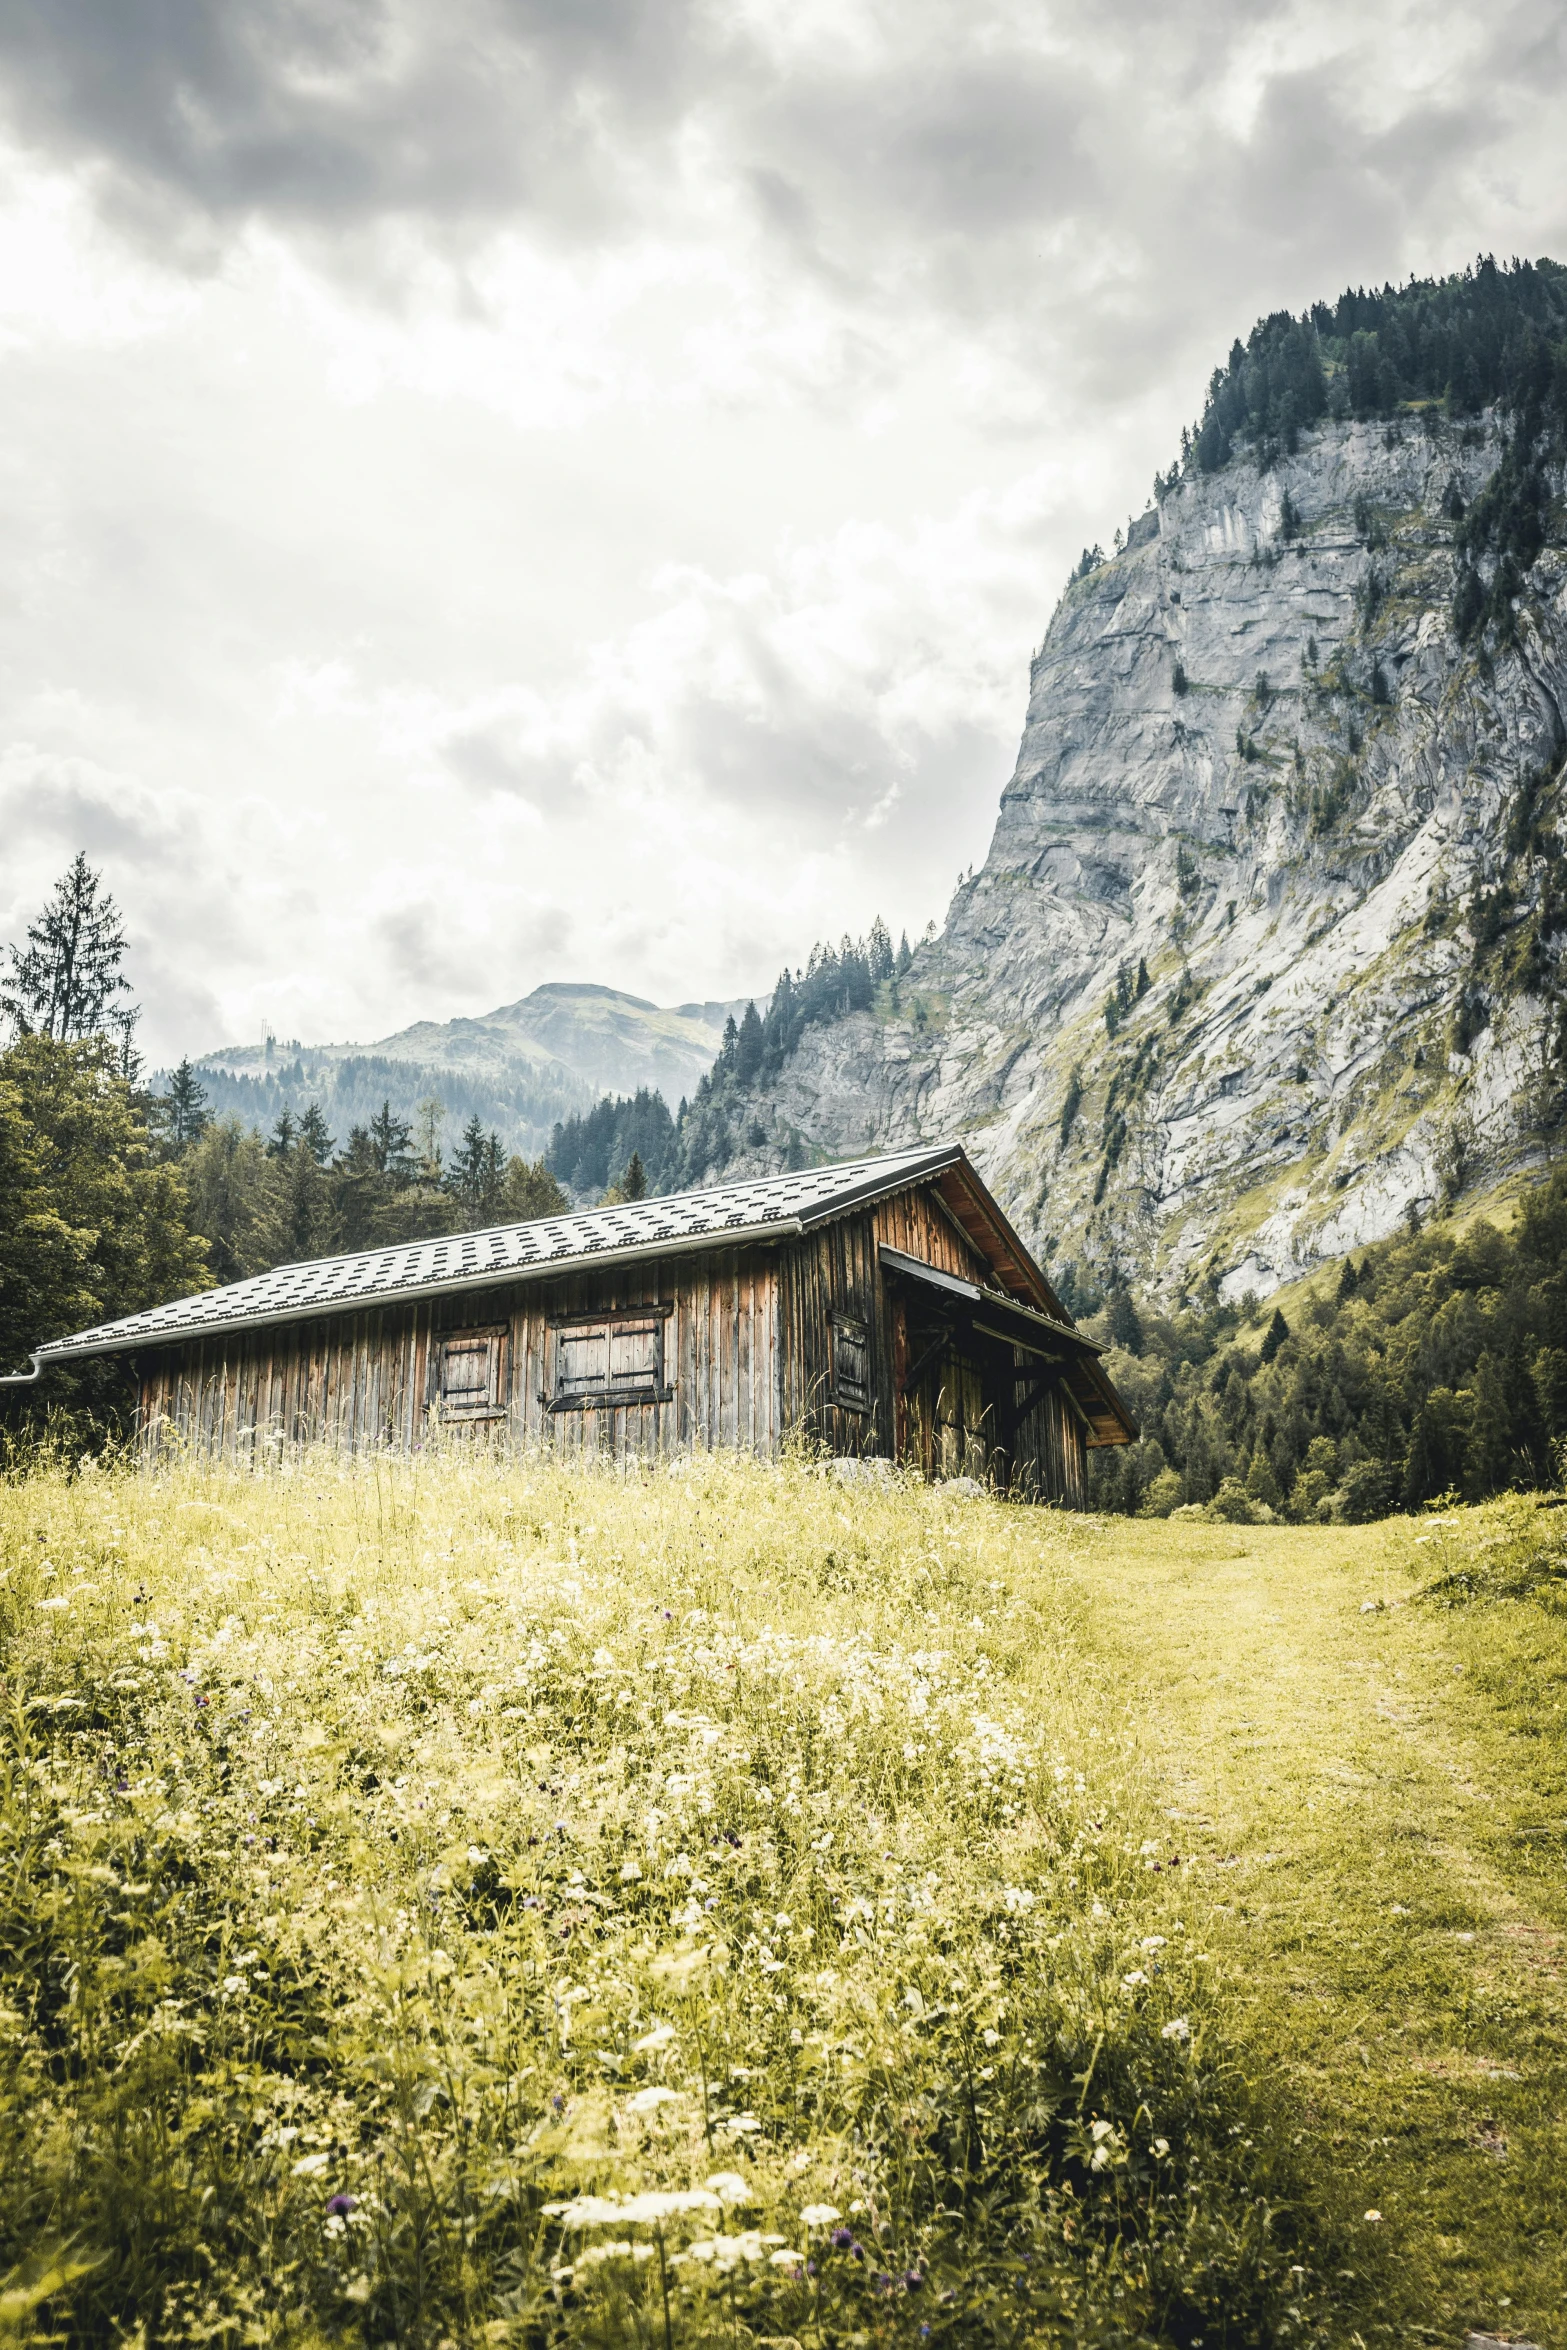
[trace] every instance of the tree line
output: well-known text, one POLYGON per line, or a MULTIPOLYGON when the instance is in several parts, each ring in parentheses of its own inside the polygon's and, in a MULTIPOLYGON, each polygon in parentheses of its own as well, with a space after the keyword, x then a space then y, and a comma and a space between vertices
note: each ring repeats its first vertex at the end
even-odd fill
POLYGON ((1417 1228, 1344 1259, 1334 1285, 1271 1317, 1260 1339, 1245 1335, 1240 1308, 1217 1303, 1169 1316, 1138 1300, 1124 1283, 1100 1293, 1069 1271, 1064 1295, 1108 1349, 1107 1366, 1142 1423, 1140 1444, 1091 1456, 1093 1500, 1107 1509, 1162 1516, 1183 1505, 1203 1505, 1219 1516, 1364 1521, 1452 1496, 1468 1501, 1557 1481, 1567 1446, 1567 1169, 1559 1169, 1528 1194, 1510 1231, 1481 1220, 1464 1232, 1417 1228))
POLYGON ((577 1194, 611 1188, 623 1196, 630 1156, 635 1153, 649 1189, 663 1193, 696 1186, 723 1168, 746 1146, 758 1147, 767 1139, 749 1099, 755 1088, 775 1080, 809 1028, 884 1003, 891 1012, 901 1009, 901 988, 914 960, 906 932, 894 949, 886 923, 878 916, 864 938, 814 944, 803 969, 783 969, 763 1015, 751 1001, 738 1021, 730 1014, 713 1067, 672 1115, 660 1092, 643 1090, 630 1098, 605 1096, 591 1111, 557 1122, 546 1157, 549 1168, 577 1194))
POLYGON ((1407 405, 1435 403, 1455 417, 1469 417, 1492 405, 1517 414, 1534 402, 1551 411, 1559 428, 1567 413, 1567 269, 1549 260, 1502 265, 1483 256, 1474 267, 1441 280, 1412 279, 1406 286, 1348 290, 1334 303, 1318 303, 1299 318, 1281 310, 1258 322, 1245 343, 1234 341, 1227 365, 1213 372, 1196 434, 1183 435, 1183 455, 1209 474, 1224 468, 1238 444, 1248 444, 1266 462, 1297 445, 1299 431, 1327 417, 1388 418, 1407 405))
MULTIPOLYGON (((386 1102, 338 1143, 318 1102, 282 1110, 265 1137, 238 1117, 213 1117, 200 1074, 184 1059, 161 1091, 150 1081, 135 1040, 139 1015, 124 968, 126 945, 120 911, 83 855, 77 856, 21 943, 10 946, 0 997, 7 1035, 0 1061, 0 1371, 19 1371, 40 1342, 284 1262, 565 1212, 570 1202, 544 1161, 509 1154, 475 1114, 448 1157, 439 1144, 440 1102, 426 1101, 421 1135, 386 1102)), ((48 1405, 63 1396, 88 1413, 110 1409, 123 1384, 123 1368, 111 1360, 52 1378, 48 1405)), ((35 1390, 0 1389, 0 1407, 12 1420, 41 1406, 35 1390)))

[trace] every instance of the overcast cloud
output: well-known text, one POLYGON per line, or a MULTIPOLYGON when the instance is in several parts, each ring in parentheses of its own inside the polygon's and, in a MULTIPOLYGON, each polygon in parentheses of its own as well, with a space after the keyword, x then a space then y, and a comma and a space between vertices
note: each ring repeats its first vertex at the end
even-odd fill
POLYGON ((1562 6, 976 6, 763 0, 246 0, 0 0, 0 936, 12 935, 78 845, 104 866, 127 915, 151 1048, 164 1056, 262 1032, 356 1038, 509 1000, 546 978, 594 978, 666 1001, 762 988, 819 935, 939 919, 957 871, 983 855, 1023 718, 1027 660, 1077 550, 1140 509, 1213 365, 1261 311, 1494 252, 1567 255, 1562 6))

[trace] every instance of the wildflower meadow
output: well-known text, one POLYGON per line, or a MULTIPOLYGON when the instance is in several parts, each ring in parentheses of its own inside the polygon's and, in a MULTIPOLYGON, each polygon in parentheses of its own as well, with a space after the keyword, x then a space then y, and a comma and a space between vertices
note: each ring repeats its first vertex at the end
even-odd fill
POLYGON ((1082 1637, 1082 1520, 903 1482, 840 1484, 828 1465, 701 1461, 637 1476, 466 1456, 361 1464, 305 1457, 276 1474, 33 1464, 0 1483, 0 2332, 18 2342, 492 2344, 1260 2343, 1314 2338, 1321 2328, 1323 2235, 1302 2226, 1289 2146, 1244 2051, 1187 1849, 1113 1666, 1082 1637))

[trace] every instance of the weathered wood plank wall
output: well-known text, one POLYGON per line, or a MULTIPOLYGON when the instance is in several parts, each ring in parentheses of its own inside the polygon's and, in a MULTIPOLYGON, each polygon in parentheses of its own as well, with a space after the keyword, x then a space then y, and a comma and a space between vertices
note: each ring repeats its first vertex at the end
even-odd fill
POLYGON ((968 1280, 985 1280, 986 1262, 929 1190, 911 1190, 776 1246, 735 1248, 370 1309, 188 1342, 148 1354, 141 1388, 144 1437, 153 1450, 180 1447, 252 1464, 289 1447, 323 1442, 347 1451, 419 1448, 432 1430, 442 1340, 459 1332, 501 1328, 503 1390, 497 1417, 471 1424, 511 1443, 621 1458, 667 1456, 692 1445, 776 1454, 793 1428, 837 1453, 916 1458, 927 1475, 1007 1475, 1015 1489, 1081 1505, 1085 1490, 1083 1429, 1064 1393, 1048 1392, 1007 1441, 1016 1386, 1006 1348, 947 1348, 928 1365, 908 1398, 900 1393, 911 1360, 910 1305, 903 1286, 885 1278, 878 1252, 885 1244, 968 1280), (551 1410, 554 1321, 665 1304, 665 1399, 551 1410), (869 1333, 868 1409, 852 1410, 834 1393, 833 1314, 854 1316, 869 1333))
POLYGON ((346 1451, 417 1448, 427 1438, 436 1401, 437 1350, 444 1337, 500 1323, 506 1327, 504 1422, 512 1441, 552 1443, 567 1453, 666 1454, 693 1444, 776 1453, 783 1436, 775 1249, 710 1251, 696 1258, 373 1309, 201 1339, 148 1354, 142 1384, 142 1424, 153 1447, 177 1444, 231 1459, 253 1460, 268 1448, 325 1442, 346 1451), (553 1412, 549 1407, 551 1324, 561 1318, 672 1302, 666 1345, 667 1400, 553 1412))

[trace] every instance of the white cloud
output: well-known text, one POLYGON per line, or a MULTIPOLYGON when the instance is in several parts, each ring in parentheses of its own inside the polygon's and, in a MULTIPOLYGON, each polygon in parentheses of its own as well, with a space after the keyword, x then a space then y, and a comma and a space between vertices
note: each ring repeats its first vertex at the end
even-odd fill
POLYGON ((79 841, 124 901, 157 1050, 260 1032, 361 1035, 515 996, 545 977, 594 977, 666 1000, 764 986, 819 935, 939 915, 955 871, 981 855, 1024 712, 1027 657, 1077 549, 1139 509, 1214 363, 1260 311, 1497 250, 1567 249, 1558 121, 1567 65, 1560 14, 1541 5, 1079 6, 819 4, 391 0, 372 20, 331 0, 268 0, 227 13, 185 0, 58 0, 50 10, 0 8, 0 91, 15 142, 0 158, 0 925, 13 933, 79 841))

